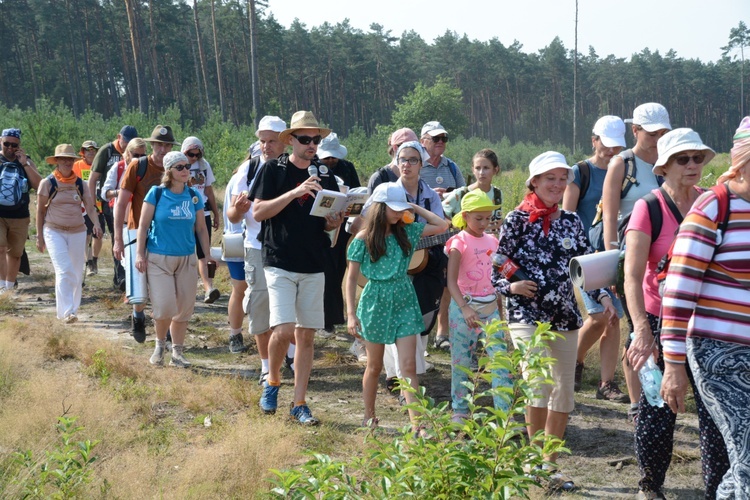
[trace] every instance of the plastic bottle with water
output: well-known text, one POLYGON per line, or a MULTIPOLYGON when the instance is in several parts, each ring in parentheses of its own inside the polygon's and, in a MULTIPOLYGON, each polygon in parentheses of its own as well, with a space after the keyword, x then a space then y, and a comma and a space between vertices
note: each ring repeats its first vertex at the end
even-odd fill
MULTIPOLYGON (((660 390, 662 381, 663 374, 654 360, 653 356, 649 355, 646 363, 641 368, 638 374, 642 385, 642 389, 646 398, 650 405, 658 407, 663 407, 665 403, 660 394, 660 390)), ((631 338, 634 338, 634 333, 631 333, 631 338)))

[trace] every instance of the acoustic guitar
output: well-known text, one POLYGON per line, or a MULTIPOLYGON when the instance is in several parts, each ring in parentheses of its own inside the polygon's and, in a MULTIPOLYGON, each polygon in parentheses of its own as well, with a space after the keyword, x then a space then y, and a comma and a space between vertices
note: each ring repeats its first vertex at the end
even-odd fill
MULTIPOLYGON (((417 245, 408 267, 407 273, 411 275, 419 274, 425 268, 428 262, 429 256, 427 249, 437 245, 443 245, 452 236, 461 231, 458 229, 452 229, 444 233, 421 238, 417 245)), ((360 272, 357 278, 357 285, 362 289, 366 284, 368 279, 360 272)), ((350 245, 355 236, 352 236, 347 246, 350 245)))

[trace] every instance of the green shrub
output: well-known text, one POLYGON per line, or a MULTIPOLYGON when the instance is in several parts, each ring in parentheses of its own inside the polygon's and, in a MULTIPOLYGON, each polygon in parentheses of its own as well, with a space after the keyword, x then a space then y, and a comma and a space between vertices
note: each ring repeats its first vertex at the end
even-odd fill
MULTIPOLYGON (((394 439, 376 432, 366 438, 368 446, 364 456, 339 459, 315 452, 306 464, 294 470, 274 471, 272 495, 281 498, 301 499, 306 498, 361 498, 365 499, 398 498, 404 495, 419 498, 498 498, 527 497, 529 488, 547 474, 541 469, 545 457, 556 452, 567 452, 561 440, 537 434, 533 444, 529 443, 523 432, 524 424, 513 418, 523 414, 528 401, 543 383, 549 383, 549 368, 553 360, 539 355, 539 348, 555 336, 548 325, 540 325, 529 343, 507 353, 499 350, 491 359, 485 356, 479 359, 480 373, 470 372, 471 380, 466 384, 471 390, 468 399, 471 417, 462 424, 452 423, 447 401, 438 405, 420 389, 413 407, 421 412, 420 423, 427 429, 428 438, 414 437, 409 425, 394 439), (513 388, 484 388, 491 383, 493 370, 500 368, 518 374, 522 363, 529 374, 528 381, 519 376, 513 377, 513 388), (510 401, 509 410, 479 407, 475 402, 478 398, 499 395, 510 401)), ((495 321, 484 328, 491 342, 504 342, 500 334, 502 323, 495 321)), ((404 389, 413 391, 405 381, 401 381, 404 389)))

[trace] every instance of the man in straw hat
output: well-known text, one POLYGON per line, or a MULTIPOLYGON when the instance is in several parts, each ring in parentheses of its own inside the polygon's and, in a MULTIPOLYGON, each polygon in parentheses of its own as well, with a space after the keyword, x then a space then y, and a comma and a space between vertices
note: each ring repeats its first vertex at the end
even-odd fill
MULTIPOLYGON (((127 253, 129 257, 134 257, 135 245, 129 245, 126 250, 123 235, 123 228, 127 211, 127 220, 128 242, 135 241, 142 205, 145 197, 151 187, 160 185, 164 172, 163 160, 165 155, 172 150, 173 146, 181 144, 175 140, 171 127, 157 124, 149 138, 144 140, 151 143, 152 152, 149 156, 135 159, 127 166, 122 178, 120 192, 114 209, 114 229, 115 233, 113 251, 115 258, 122 260, 127 253), (128 202, 131 206, 128 212, 128 202)), ((132 335, 137 342, 144 343, 146 334, 144 313, 146 297, 134 299, 134 273, 139 272, 134 268, 135 258, 129 258, 125 267, 126 273, 126 294, 131 302, 141 302, 133 304, 132 329, 132 335)))
MULTIPOLYGON (((3 130, 0 139, 1 146, 0 163, 0 175, 7 172, 10 178, 17 178, 20 184, 26 186, 18 200, 7 198, 0 206, 0 294, 13 289, 20 266, 30 221, 28 188, 38 188, 41 177, 36 166, 21 147, 21 129, 11 128, 3 130)), ((5 187, 4 182, 0 187, 5 187)))
POLYGON ((292 147, 292 155, 282 154, 278 159, 269 161, 259 173, 249 197, 253 204, 253 216, 256 221, 262 221, 263 263, 269 292, 270 325, 273 331, 269 344, 269 377, 263 384, 263 392, 260 402, 261 409, 268 414, 275 413, 280 382, 280 370, 290 343, 294 338, 297 347, 294 362, 295 392, 290 414, 292 419, 304 425, 318 425, 318 420, 313 417, 305 401, 307 386, 312 365, 314 332, 324 326, 323 298, 324 290, 324 261, 327 257, 330 241, 325 232, 338 228, 343 220, 343 214, 337 214, 323 218, 310 215, 316 193, 323 188, 338 191, 338 184, 327 166, 318 164, 316 160, 317 146, 331 131, 320 126, 311 111, 298 111, 293 115, 290 126, 279 134, 279 141, 292 147))

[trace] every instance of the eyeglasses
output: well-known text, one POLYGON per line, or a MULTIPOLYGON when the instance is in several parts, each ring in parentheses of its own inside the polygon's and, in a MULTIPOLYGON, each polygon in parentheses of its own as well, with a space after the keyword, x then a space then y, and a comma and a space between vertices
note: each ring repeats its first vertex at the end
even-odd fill
POLYGON ((446 135, 441 135, 437 136, 432 136, 431 138, 434 143, 438 143, 440 142, 447 143, 448 141, 448 136, 446 135))
POLYGON ((420 160, 419 158, 413 157, 411 158, 398 158, 397 160, 399 164, 403 164, 407 163, 412 166, 415 166, 419 164, 420 160))
POLYGON ((20 147, 20 143, 7 142, 3 142, 3 146, 10 148, 16 148, 20 147))
POLYGON ((691 158, 695 164, 699 165, 703 163, 705 159, 705 154, 698 154, 691 156, 679 156, 675 157, 675 161, 678 165, 682 166, 686 166, 690 162, 691 158))
POLYGON ((311 141, 316 145, 320 144, 322 140, 322 135, 317 135, 313 137, 307 136, 299 136, 294 134, 290 134, 302 145, 308 145, 311 141))
POLYGON ((171 169, 181 172, 182 171, 190 168, 189 165, 183 164, 181 165, 176 165, 171 167, 171 169))
POLYGON ((185 155, 191 158, 201 158, 203 154, 202 152, 194 153, 188 151, 188 152, 184 153, 187 154, 185 155))
POLYGON ((146 156, 146 154, 144 153, 134 153, 130 156, 132 156, 132 158, 140 158, 146 156))

